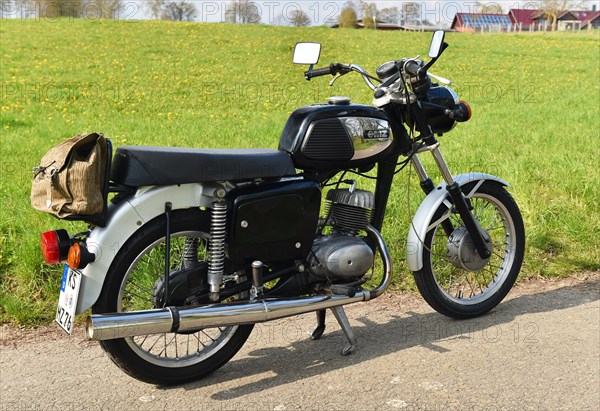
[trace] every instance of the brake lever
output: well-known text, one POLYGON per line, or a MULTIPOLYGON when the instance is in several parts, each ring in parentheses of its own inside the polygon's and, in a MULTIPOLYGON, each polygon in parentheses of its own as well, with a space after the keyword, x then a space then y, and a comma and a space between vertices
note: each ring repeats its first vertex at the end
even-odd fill
MULTIPOLYGON (((343 74, 339 72, 338 72, 332 80, 328 83, 330 87, 333 86, 333 85, 337 79, 339 79, 343 74)), ((346 74, 345 72, 344 74, 346 74)))
POLYGON ((432 72, 428 72, 428 75, 436 80, 442 84, 446 86, 448 86, 452 85, 452 81, 448 79, 441 77, 431 73, 432 72))

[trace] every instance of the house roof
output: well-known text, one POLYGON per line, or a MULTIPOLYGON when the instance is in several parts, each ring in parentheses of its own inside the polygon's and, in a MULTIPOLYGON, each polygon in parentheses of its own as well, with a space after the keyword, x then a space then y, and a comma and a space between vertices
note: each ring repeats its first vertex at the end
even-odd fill
POLYGON ((600 11, 575 10, 569 10, 564 12, 558 16, 558 20, 571 20, 584 21, 582 22, 593 20, 600 15, 600 11))
MULTIPOLYGON (((559 21, 572 20, 584 22, 584 24, 590 21, 594 20, 600 15, 600 11, 578 10, 567 10, 558 15, 557 20, 559 21)), ((537 13, 532 16, 532 20, 537 20, 547 15, 543 10, 539 10, 537 13)))
POLYGON ((599 11, 597 12, 596 12, 595 16, 592 17, 585 21, 581 26, 582 29, 587 28, 588 24, 589 24, 599 19, 600 19, 600 11, 599 11))
POLYGON ((524 26, 530 26, 533 22, 533 18, 539 13, 539 9, 512 9, 509 11, 509 15, 513 23, 517 24, 521 24, 524 26))

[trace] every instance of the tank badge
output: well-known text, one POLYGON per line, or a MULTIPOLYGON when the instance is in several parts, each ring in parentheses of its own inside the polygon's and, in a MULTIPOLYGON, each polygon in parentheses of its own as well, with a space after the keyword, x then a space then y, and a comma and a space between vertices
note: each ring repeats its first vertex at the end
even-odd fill
POLYGON ((366 141, 385 141, 389 140, 390 135, 390 131, 387 129, 380 129, 376 130, 364 130, 363 135, 363 139, 366 141))

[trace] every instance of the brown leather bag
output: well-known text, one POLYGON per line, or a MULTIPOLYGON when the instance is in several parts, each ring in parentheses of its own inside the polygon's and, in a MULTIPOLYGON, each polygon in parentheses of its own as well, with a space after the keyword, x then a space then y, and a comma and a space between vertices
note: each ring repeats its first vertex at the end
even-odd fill
POLYGON ((102 134, 92 133, 76 136, 52 148, 42 159, 39 166, 34 168, 34 175, 31 194, 31 203, 35 209, 54 215, 59 218, 67 218, 73 216, 92 216, 101 214, 106 206, 106 198, 105 191, 107 174, 108 150, 107 141, 102 134))

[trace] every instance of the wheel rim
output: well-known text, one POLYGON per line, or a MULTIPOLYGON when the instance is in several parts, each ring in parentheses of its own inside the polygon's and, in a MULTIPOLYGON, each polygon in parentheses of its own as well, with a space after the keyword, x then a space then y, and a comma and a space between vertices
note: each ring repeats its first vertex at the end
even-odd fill
MULTIPOLYGON (((163 367, 180 368, 200 363, 218 352, 223 346, 229 342, 237 330, 239 326, 230 326, 205 329, 192 333, 181 334, 175 333, 165 333, 131 337, 124 338, 126 342, 137 355, 150 363, 163 367)), ((129 267, 120 286, 117 303, 117 312, 123 312, 148 309, 154 308, 152 300, 153 294, 153 287, 160 276, 164 275, 164 251, 165 241, 164 237, 152 243, 139 254, 129 267)), ((190 237, 199 239, 198 261, 206 259, 206 255, 208 234, 198 231, 177 232, 171 236, 171 256, 170 269, 181 269, 185 252, 185 238, 190 237)))
POLYGON ((449 255, 449 241, 447 235, 441 227, 441 222, 449 218, 456 230, 465 229, 462 221, 458 215, 447 211, 443 218, 438 220, 433 235, 430 252, 430 259, 433 276, 439 289, 449 300, 462 305, 473 305, 483 302, 495 294, 502 286, 509 275, 515 259, 516 248, 516 228, 509 211, 501 201, 494 197, 485 193, 475 193, 470 198, 473 214, 492 241, 492 256, 482 269, 470 271, 460 267, 456 261, 452 261, 449 255))

